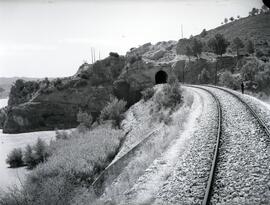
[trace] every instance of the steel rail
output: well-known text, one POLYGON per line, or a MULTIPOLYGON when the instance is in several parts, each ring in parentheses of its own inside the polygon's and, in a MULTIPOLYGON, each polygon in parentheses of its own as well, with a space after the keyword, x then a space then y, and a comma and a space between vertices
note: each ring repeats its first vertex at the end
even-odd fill
POLYGON ((233 92, 232 92, 225 88, 214 86, 208 85, 204 87, 209 87, 221 90, 230 94, 240 101, 241 103, 245 105, 253 116, 258 122, 263 129, 267 135, 268 136, 270 137, 270 131, 267 125, 263 119, 259 116, 258 115, 252 107, 239 96, 233 92))
POLYGON ((186 85, 184 86, 191 87, 203 90, 210 94, 214 99, 216 103, 218 112, 218 122, 217 135, 213 158, 211 167, 207 184, 203 200, 202 205, 206 205, 210 204, 210 201, 213 188, 213 185, 215 174, 219 152, 220 140, 222 132, 222 112, 220 102, 214 94, 210 91, 204 88, 199 86, 190 85, 186 85))

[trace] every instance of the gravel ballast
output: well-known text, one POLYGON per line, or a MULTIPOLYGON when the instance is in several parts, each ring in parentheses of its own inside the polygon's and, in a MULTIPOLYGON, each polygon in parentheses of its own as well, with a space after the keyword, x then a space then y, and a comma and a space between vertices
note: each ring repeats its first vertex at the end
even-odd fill
POLYGON ((221 143, 219 153, 216 176, 214 182, 213 194, 211 200, 212 204, 269 204, 270 198, 270 192, 269 188, 270 184, 270 172, 269 168, 270 162, 270 156, 267 135, 261 128, 257 121, 251 114, 247 108, 237 99, 230 94, 214 88, 206 88, 213 92, 219 99, 222 107, 223 117, 221 143))

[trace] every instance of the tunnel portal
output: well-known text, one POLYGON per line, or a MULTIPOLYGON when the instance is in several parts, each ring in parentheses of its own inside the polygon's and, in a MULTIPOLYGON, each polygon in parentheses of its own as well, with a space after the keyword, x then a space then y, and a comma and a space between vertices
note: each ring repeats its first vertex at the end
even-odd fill
POLYGON ((166 72, 161 70, 157 72, 155 76, 155 80, 156 84, 160 84, 167 83, 167 80, 168 76, 166 72))

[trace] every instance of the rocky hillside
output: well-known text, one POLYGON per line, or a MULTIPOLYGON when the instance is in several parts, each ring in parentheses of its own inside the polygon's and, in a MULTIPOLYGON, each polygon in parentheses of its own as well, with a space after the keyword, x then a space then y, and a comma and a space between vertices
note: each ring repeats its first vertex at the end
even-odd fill
POLYGON ((20 77, 22 78, 16 77, 7 78, 3 77, 0 77, 0 99, 3 99, 8 98, 10 90, 12 86, 16 81, 16 80, 21 79, 25 80, 26 81, 40 80, 37 78, 30 78, 20 77))
POLYGON ((120 73, 125 64, 125 58, 120 56, 111 55, 111 56, 92 65, 88 64, 84 64, 80 67, 78 72, 74 76, 66 78, 50 80, 46 79, 39 82, 27 82, 22 80, 16 81, 15 85, 12 87, 9 99, 9 105, 6 114, 5 122, 3 127, 3 131, 8 133, 25 132, 38 130, 59 129, 75 127, 77 124, 76 116, 79 110, 80 109, 89 111, 96 118, 99 112, 103 108, 113 92, 113 83, 120 73))
POLYGON ((109 99, 111 94, 127 101, 129 107, 141 98, 141 91, 146 88, 155 84, 154 75, 161 69, 167 69, 168 74, 172 63, 176 61, 176 41, 170 41, 168 42, 160 42, 155 45, 149 43, 139 47, 131 49, 124 58, 116 53, 110 53, 109 57, 91 64, 85 63, 79 67, 78 72, 73 76, 65 78, 59 78, 51 80, 47 79, 40 81, 30 81, 18 80, 11 89, 9 97, 9 106, 5 110, 5 119, 2 125, 4 132, 11 133, 53 129, 58 128, 58 129, 74 127, 77 125, 76 115, 80 109, 90 112, 93 117, 96 118, 109 99))

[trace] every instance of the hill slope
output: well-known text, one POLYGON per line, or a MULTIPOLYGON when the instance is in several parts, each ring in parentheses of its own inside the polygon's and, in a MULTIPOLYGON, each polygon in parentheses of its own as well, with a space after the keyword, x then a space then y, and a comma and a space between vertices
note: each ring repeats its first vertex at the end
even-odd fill
MULTIPOLYGON (((207 42, 210 38, 214 37, 218 33, 223 34, 225 38, 231 42, 234 38, 238 37, 245 43, 249 40, 254 41, 255 47, 256 49, 260 49, 265 55, 270 55, 270 51, 269 47, 270 43, 270 14, 261 14, 256 16, 251 16, 239 19, 234 21, 218 27, 214 29, 207 31, 207 35, 203 37, 200 35, 195 36, 196 38, 200 38, 203 42, 207 42)), ((188 44, 190 39, 180 39, 178 43, 177 50, 179 54, 184 54, 185 49, 188 44)))

